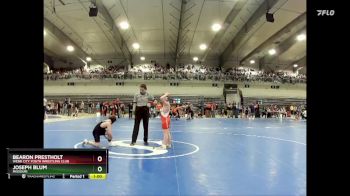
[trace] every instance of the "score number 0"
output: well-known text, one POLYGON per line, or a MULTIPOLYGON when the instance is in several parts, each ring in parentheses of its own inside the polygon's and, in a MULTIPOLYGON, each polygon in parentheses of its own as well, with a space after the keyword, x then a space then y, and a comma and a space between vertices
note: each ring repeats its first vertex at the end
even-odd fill
MULTIPOLYGON (((97 159, 98 162, 101 162, 102 160, 102 156, 98 156, 97 159)), ((98 172, 101 172, 102 171, 102 167, 100 166, 98 166, 97 169, 98 172)))

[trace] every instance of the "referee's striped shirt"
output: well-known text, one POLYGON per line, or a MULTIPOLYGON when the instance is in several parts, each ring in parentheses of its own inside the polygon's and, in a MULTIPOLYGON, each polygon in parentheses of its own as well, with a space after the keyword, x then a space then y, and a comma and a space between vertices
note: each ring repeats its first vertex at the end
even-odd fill
POLYGON ((136 103, 137 108, 138 107, 147 106, 147 104, 149 101, 153 101, 154 99, 154 97, 147 92, 143 95, 139 93, 136 93, 134 96, 133 102, 136 103))

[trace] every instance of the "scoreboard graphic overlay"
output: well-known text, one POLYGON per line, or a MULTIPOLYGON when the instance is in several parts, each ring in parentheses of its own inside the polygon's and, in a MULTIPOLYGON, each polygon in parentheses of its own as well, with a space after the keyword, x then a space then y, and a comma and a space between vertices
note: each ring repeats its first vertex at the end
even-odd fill
POLYGON ((108 171, 108 149, 31 149, 7 148, 7 174, 9 179, 14 178, 19 178, 26 179, 31 178, 54 179, 106 179, 108 171))

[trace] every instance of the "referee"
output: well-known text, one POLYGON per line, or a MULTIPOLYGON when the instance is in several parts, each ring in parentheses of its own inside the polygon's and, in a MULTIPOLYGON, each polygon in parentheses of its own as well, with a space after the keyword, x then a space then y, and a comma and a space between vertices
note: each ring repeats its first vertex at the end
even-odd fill
POLYGON ((134 105, 135 117, 134 126, 133 130, 131 146, 135 145, 138 136, 141 119, 143 120, 144 136, 143 140, 145 145, 148 145, 148 132, 149 112, 149 105, 148 105, 150 101, 153 101, 153 104, 157 104, 157 102, 152 95, 150 95, 147 91, 147 87, 145 84, 141 84, 140 87, 140 92, 135 94, 133 101, 134 105))

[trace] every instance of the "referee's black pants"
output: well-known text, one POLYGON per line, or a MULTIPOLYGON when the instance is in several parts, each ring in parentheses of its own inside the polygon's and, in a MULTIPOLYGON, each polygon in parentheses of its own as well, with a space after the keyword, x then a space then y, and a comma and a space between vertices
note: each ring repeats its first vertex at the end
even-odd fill
POLYGON ((147 142, 148 140, 148 132, 149 114, 149 109, 147 106, 144 106, 140 107, 136 107, 135 114, 135 118, 133 131, 132 138, 132 143, 136 143, 139 131, 139 128, 141 120, 143 121, 144 135, 144 139, 143 137, 144 142, 147 142))

